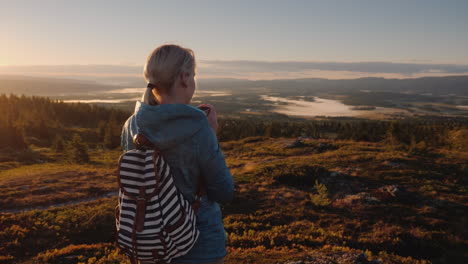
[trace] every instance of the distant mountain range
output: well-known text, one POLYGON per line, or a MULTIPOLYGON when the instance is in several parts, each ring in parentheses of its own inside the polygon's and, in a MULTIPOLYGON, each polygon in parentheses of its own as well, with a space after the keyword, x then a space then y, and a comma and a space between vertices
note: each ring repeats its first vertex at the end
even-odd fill
POLYGON ((412 79, 396 79, 374 78, 345 79, 339 80, 334 80, 314 78, 310 79, 261 80, 256 81, 232 79, 219 79, 200 81, 200 84, 204 84, 208 90, 223 89, 248 90, 251 88, 268 88, 275 92, 282 92, 286 91, 291 92, 332 92, 337 93, 341 92, 364 91, 380 92, 425 94, 438 95, 451 95, 468 96, 468 76, 450 76, 446 77, 427 77, 412 79))
POLYGON ((121 87, 119 86, 102 84, 90 81, 83 80, 65 79, 52 78, 34 77, 11 75, 12 76, 4 75, 0 75, 0 94, 2 93, 11 94, 9 93, 20 95, 19 94, 45 96, 64 96, 76 94, 90 93, 115 89, 121 87))
MULTIPOLYGON (((313 93, 331 93, 335 94, 361 92, 378 92, 412 94, 435 96, 468 96, 468 76, 450 76, 446 77, 428 77, 412 79, 359 78, 355 79, 332 80, 315 78, 305 79, 263 80, 227 79, 198 79, 199 90, 222 91, 229 91, 233 93, 247 93, 270 92, 291 95, 301 95, 313 93)), ((97 92, 129 87, 146 87, 143 78, 129 77, 118 85, 105 84, 108 82, 81 80, 35 77, 31 77, 15 75, 0 75, 0 93, 7 93, 50 96, 79 94, 97 92)))

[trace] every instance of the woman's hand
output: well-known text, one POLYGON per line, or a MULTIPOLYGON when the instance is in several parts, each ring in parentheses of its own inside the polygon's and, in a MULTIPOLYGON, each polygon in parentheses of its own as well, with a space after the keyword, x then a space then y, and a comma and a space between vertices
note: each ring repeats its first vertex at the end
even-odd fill
POLYGON ((217 118, 217 114, 215 108, 210 104, 202 104, 196 107, 198 107, 198 108, 202 107, 206 107, 209 108, 209 112, 207 116, 209 122, 211 126, 215 133, 215 134, 217 133, 218 125, 217 118))

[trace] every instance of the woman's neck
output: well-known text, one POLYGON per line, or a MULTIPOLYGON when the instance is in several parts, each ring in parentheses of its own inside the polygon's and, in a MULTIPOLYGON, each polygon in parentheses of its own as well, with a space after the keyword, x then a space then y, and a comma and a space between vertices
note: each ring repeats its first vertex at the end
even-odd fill
POLYGON ((175 103, 182 104, 188 104, 185 100, 184 98, 176 96, 158 95, 157 94, 156 99, 159 105, 160 104, 177 104, 175 103))

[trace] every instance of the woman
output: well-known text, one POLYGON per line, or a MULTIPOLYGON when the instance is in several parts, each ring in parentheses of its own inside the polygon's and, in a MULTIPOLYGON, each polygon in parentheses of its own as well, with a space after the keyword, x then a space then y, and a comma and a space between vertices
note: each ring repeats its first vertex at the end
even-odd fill
POLYGON ((136 102, 135 112, 129 118, 124 125, 122 133, 122 146, 124 151, 135 148, 131 139, 137 133, 141 133, 160 148, 167 162, 171 168, 175 183, 186 199, 191 202, 195 199, 196 190, 199 176, 203 177, 206 193, 202 198, 197 215, 197 227, 200 232, 198 240, 188 254, 173 259, 171 263, 224 263, 224 258, 227 253, 225 244, 226 240, 220 207, 219 203, 225 203, 233 199, 234 182, 216 137, 217 123, 216 111, 212 105, 204 105, 210 109, 208 114, 196 107, 189 105, 196 87, 195 78, 196 63, 193 51, 176 45, 162 45, 154 50, 148 57, 144 70, 144 76, 148 84, 141 101, 136 102))

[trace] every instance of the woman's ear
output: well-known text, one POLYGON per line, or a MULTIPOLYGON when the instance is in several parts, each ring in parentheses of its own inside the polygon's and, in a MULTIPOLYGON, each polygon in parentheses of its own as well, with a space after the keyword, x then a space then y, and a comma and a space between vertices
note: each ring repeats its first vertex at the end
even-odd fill
POLYGON ((187 88, 188 86, 188 75, 184 72, 183 71, 180 75, 180 79, 181 85, 183 88, 187 88))

